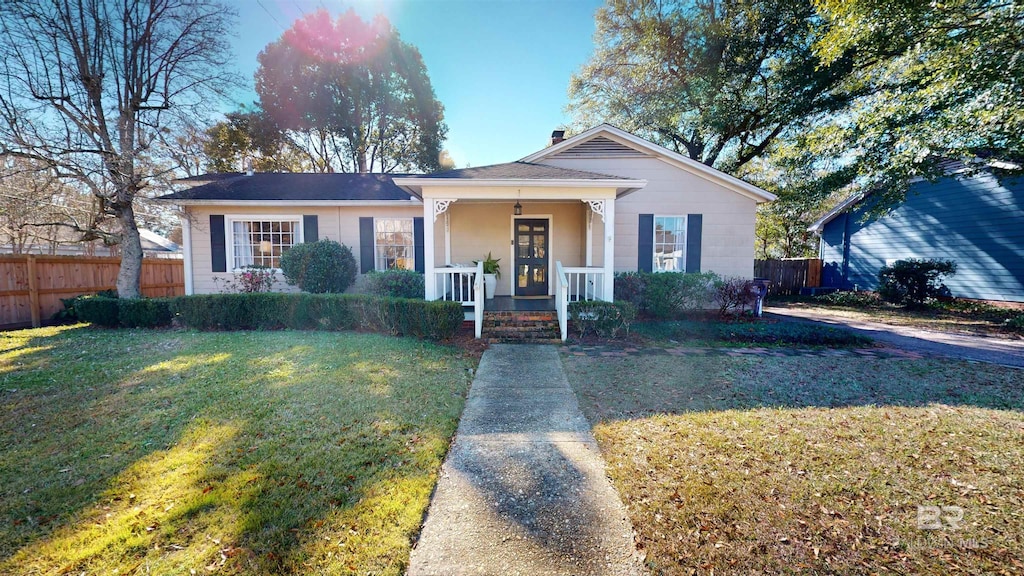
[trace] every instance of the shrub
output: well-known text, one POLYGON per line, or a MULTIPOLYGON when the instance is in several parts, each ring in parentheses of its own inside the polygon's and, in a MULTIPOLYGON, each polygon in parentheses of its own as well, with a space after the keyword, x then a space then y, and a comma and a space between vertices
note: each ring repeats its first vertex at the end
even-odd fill
POLYGON ((621 329, 628 333, 631 323, 635 320, 637 313, 636 307, 632 303, 624 301, 609 302, 603 301, 577 301, 569 304, 568 315, 582 338, 589 333, 594 333, 605 338, 614 338, 621 329))
POLYGON ((351 285, 355 278, 357 269, 355 259, 350 247, 326 239, 315 242, 298 244, 292 247, 281 256, 281 268, 287 282, 292 285, 296 285, 303 291, 313 293, 342 293, 351 285))
POLYGON ((1024 333, 1024 314, 1019 314, 1015 316, 1010 318, 1005 321, 1005 327, 1012 331, 1017 332, 1024 333))
POLYGON ((956 263, 950 260, 926 259, 908 259, 895 261, 892 265, 881 268, 878 275, 880 283, 879 294, 885 300, 892 303, 912 307, 922 306, 928 299, 948 295, 948 290, 940 281, 945 277, 956 274, 956 263))
POLYGON ((864 291, 842 291, 819 295, 812 298, 816 301, 831 305, 859 308, 876 307, 883 303, 877 293, 864 291))
POLYGON ((231 280, 214 277, 215 284, 224 283, 223 293, 242 293, 265 292, 271 291, 276 280, 276 270, 265 266, 251 265, 234 272, 231 280))
POLYGON ((136 299, 118 299, 118 318, 120 326, 130 328, 150 328, 170 325, 173 317, 170 303, 170 299, 160 298, 140 298, 136 299))
POLYGON ((614 295, 620 300, 628 302, 634 305, 637 310, 646 310, 645 304, 647 279, 648 273, 634 272, 617 273, 614 278, 614 295))
POLYGON ((91 295, 78 298, 75 304, 75 309, 78 319, 83 321, 102 326, 111 327, 115 327, 119 325, 119 299, 110 297, 97 295, 91 295))
POLYGON ((372 295, 416 299, 422 299, 424 295, 424 275, 413 270, 394 269, 385 271, 371 271, 366 278, 368 292, 372 295))
POLYGON ((249 294, 214 294, 185 296, 175 299, 173 307, 184 326, 197 329, 249 330, 299 329, 340 330, 357 329, 438 340, 452 338, 461 326, 464 316, 461 304, 448 301, 430 301, 362 295, 320 294, 253 293, 249 294))
POLYGON ((661 273, 631 272, 617 275, 615 279, 615 293, 621 299, 631 303, 647 316, 662 319, 672 319, 707 308, 714 303, 714 287, 720 279, 714 272, 695 273, 665 272, 661 273))
POLYGON ((750 280, 738 277, 731 277, 720 280, 714 287, 715 299, 718 305, 720 315, 726 315, 730 313, 741 313, 749 308, 753 308, 756 304, 758 294, 758 290, 750 280))

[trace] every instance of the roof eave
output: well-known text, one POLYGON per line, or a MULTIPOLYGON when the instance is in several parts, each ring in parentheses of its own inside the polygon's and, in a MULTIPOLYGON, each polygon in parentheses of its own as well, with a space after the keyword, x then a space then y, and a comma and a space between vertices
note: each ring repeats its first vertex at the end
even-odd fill
POLYGON ((279 206, 350 206, 354 207, 363 206, 405 206, 421 204, 420 198, 405 200, 273 200, 269 199, 257 200, 227 199, 185 199, 160 197, 153 200, 185 206, 194 205, 227 206, 233 205, 240 206, 266 205, 279 206))
POLYGON ((858 203, 866 197, 866 194, 855 194, 842 202, 811 224, 806 231, 820 235, 825 226, 840 214, 846 212, 849 208, 858 203))
POLYGON ((440 186, 451 187, 517 187, 521 188, 532 187, 555 188, 559 187, 570 188, 614 188, 618 197, 646 187, 647 180, 607 179, 478 179, 456 178, 451 179, 443 178, 395 178, 393 183, 418 198, 422 199, 422 189, 427 186, 436 187, 440 186))

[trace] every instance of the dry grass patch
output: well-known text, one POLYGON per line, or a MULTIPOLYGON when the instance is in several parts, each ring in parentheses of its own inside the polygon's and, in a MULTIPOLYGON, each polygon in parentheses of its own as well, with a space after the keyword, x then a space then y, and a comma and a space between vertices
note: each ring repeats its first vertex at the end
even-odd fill
POLYGON ((656 574, 765 574, 812 573, 978 574, 1021 573, 1024 554, 1024 477, 1024 393, 1021 370, 941 360, 916 361, 854 358, 680 357, 599 358, 566 356, 567 371, 609 464, 609 473, 627 505, 650 569, 656 574), (920 529, 919 506, 939 506, 937 519, 924 507, 924 523, 943 529, 920 529))
POLYGON ((1024 334, 1011 320, 1024 314, 1020 309, 999 307, 966 301, 940 302, 923 309, 908 309, 884 303, 878 300, 866 305, 840 305, 814 300, 794 301, 772 301, 768 307, 800 310, 849 320, 875 322, 897 326, 903 326, 957 334, 1021 338, 1024 334))
POLYGON ((405 339, 327 332, 203 333, 160 331, 113 331, 63 327, 0 334, 0 482, 0 574, 130 573, 177 574, 401 574, 461 410, 473 361, 454 350, 405 339))

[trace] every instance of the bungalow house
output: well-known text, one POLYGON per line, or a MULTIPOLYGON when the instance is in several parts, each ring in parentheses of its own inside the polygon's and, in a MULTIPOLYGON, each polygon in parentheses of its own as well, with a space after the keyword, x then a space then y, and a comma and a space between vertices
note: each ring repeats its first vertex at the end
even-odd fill
POLYGON ((566 139, 556 130, 550 146, 515 162, 421 175, 354 174, 216 174, 185 180, 194 187, 161 198, 182 206, 187 293, 217 292, 216 279, 250 263, 275 267, 282 252, 295 243, 328 238, 350 246, 358 258, 361 273, 398 267, 426 273, 425 298, 455 300, 472 307, 479 337, 484 310, 557 309, 564 339, 564 307, 568 299, 613 299, 613 273, 623 271, 711 271, 730 276, 753 276, 755 206, 775 198, 768 192, 607 124, 566 139), (476 288, 481 268, 472 264, 490 254, 502 260, 496 300, 485 300, 476 288))
MULTIPOLYGON (((912 183, 904 201, 882 215, 873 214, 873 195, 851 198, 817 220, 809 229, 820 236, 820 256, 823 261, 822 285, 829 288, 877 290, 879 269, 899 259, 917 258, 954 260, 958 267, 957 274, 943 281, 956 297, 997 301, 1024 302, 1024 176, 1007 175, 1000 179, 991 169, 967 174, 952 172, 935 182, 922 180, 912 183)), ((1000 164, 1005 168, 1020 168, 1007 164, 1000 164)))

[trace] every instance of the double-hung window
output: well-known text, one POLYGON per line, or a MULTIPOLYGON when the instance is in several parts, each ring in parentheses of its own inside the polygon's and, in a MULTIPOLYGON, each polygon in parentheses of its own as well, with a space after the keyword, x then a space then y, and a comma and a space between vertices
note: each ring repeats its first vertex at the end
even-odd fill
POLYGON ((375 270, 402 269, 414 270, 415 265, 414 227, 412 218, 375 218, 374 223, 375 236, 374 240, 375 252, 375 270))
POLYGON ((654 251, 652 267, 654 272, 683 272, 687 269, 685 263, 686 245, 686 216, 659 216, 655 215, 654 220, 654 232, 653 247, 654 251))
POLYGON ((291 218, 274 218, 261 219, 241 217, 231 219, 230 229, 231 237, 231 268, 236 270, 249 266, 260 266, 270 268, 280 268, 280 257, 287 250, 301 241, 301 217, 291 218))

